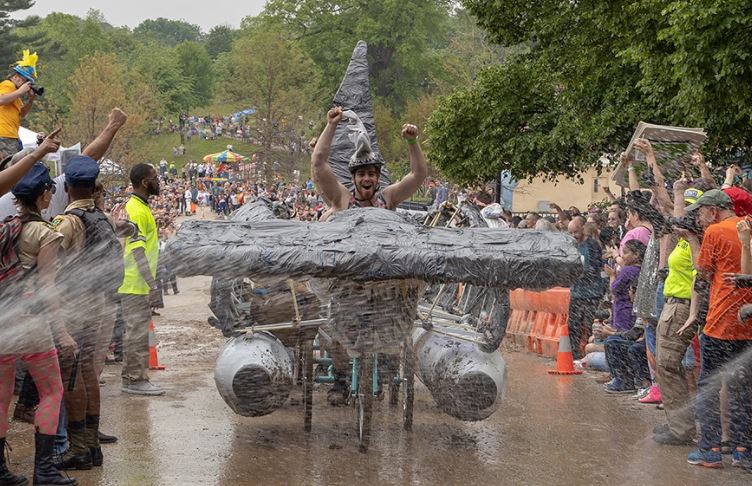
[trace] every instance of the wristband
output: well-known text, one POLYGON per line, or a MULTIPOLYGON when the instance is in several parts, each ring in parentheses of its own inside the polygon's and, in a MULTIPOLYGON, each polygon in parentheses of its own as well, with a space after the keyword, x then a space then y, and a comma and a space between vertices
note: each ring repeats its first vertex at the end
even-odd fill
POLYGON ((413 138, 415 139, 407 139, 407 143, 410 145, 414 145, 418 144, 418 142, 417 138, 413 138))

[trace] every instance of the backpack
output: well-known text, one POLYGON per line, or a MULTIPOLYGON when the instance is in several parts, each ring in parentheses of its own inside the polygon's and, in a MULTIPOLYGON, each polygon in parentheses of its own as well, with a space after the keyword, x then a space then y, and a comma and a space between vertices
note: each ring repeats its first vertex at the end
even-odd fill
POLYGON ((81 295, 85 295, 89 292, 95 293, 102 292, 109 296, 114 296, 122 284, 124 275, 123 250, 112 226, 103 212, 97 209, 86 210, 80 209, 73 209, 64 213, 76 216, 83 222, 86 229, 85 245, 78 253, 66 259, 62 269, 58 274, 64 287, 81 295))
POLYGON ((12 286, 19 283, 20 281, 33 271, 33 268, 25 271, 21 264, 19 256, 19 238, 24 224, 32 221, 47 222, 37 214, 26 214, 22 216, 11 216, 6 218, 0 225, 0 294, 4 297, 8 297, 12 286))

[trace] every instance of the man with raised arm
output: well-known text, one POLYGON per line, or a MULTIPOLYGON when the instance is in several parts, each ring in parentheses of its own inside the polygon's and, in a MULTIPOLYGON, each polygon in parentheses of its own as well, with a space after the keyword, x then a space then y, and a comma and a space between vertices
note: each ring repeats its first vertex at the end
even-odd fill
POLYGON ((379 180, 383 163, 371 150, 367 134, 364 130, 353 129, 356 150, 349 163, 354 188, 351 192, 336 177, 328 162, 328 158, 337 126, 343 119, 343 111, 341 107, 334 107, 327 113, 327 125, 316 143, 312 156, 312 169, 313 179, 325 200, 330 203, 330 209, 322 218, 340 210, 356 207, 378 207, 393 210, 403 201, 409 198, 423 183, 427 175, 427 164, 417 139, 418 129, 415 125, 405 124, 402 129, 402 137, 407 140, 410 164, 410 172, 398 182, 381 190, 379 180))
MULTIPOLYGON (((311 144, 314 148, 312 156, 312 169, 313 181, 330 208, 321 216, 320 221, 325 221, 333 213, 350 208, 365 207, 374 207, 395 210, 400 203, 410 197, 423 183, 427 175, 427 164, 417 139, 418 129, 415 125, 405 124, 402 129, 402 137, 407 139, 411 171, 398 182, 382 189, 379 183, 383 162, 372 150, 369 136, 363 124, 355 113, 351 111, 343 112, 342 107, 334 107, 327 113, 327 126, 316 142, 311 144), (354 146, 354 153, 351 157, 348 165, 354 188, 351 192, 337 178, 328 161, 332 143, 339 123, 346 118, 348 122, 349 137, 354 146)), ((349 386, 343 368, 350 359, 345 349, 340 343, 333 341, 327 348, 333 360, 336 373, 335 383, 328 393, 328 400, 331 405, 336 406, 346 403, 349 392, 349 386)))

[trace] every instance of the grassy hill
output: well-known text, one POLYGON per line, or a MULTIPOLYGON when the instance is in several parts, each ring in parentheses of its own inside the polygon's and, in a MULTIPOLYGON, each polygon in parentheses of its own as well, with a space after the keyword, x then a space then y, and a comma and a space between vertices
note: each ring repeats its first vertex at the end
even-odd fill
POLYGON ((173 162, 180 168, 192 159, 200 163, 205 155, 225 151, 228 144, 232 145, 234 151, 242 155, 249 156, 260 150, 259 146, 243 143, 232 139, 221 137, 215 140, 202 140, 197 137, 193 137, 190 142, 185 143, 186 151, 185 155, 172 156, 172 148, 180 145, 180 138, 178 134, 167 133, 159 135, 147 137, 144 142, 143 153, 149 162, 156 164, 164 157, 168 162, 173 162))
MULTIPOLYGON (((186 150, 185 155, 172 156, 172 148, 180 145, 180 138, 178 134, 167 133, 159 135, 152 135, 145 138, 139 151, 147 162, 157 165, 164 156, 168 163, 174 162, 179 170, 192 159, 200 163, 206 155, 225 151, 228 144, 232 145, 235 152, 249 157, 253 154, 262 151, 262 147, 255 145, 240 142, 234 139, 221 137, 215 140, 204 140, 194 137, 185 144, 186 150)), ((289 176, 291 168, 299 170, 302 177, 307 178, 310 172, 310 157, 300 154, 293 159, 288 152, 275 150, 270 160, 275 160, 280 162, 283 168, 283 176, 289 176)))

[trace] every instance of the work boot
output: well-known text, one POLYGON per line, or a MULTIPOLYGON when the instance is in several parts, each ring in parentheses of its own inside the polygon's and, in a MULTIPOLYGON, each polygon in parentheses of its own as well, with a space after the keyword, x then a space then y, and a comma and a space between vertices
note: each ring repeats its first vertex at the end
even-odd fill
POLYGON ((331 406, 342 406, 346 405, 349 397, 349 384, 346 375, 341 374, 337 374, 335 380, 334 384, 331 389, 327 393, 327 400, 331 406))
POLYGON ((87 442, 87 433, 86 429, 72 429, 68 427, 68 438, 70 445, 70 449, 63 456, 61 461, 55 465, 58 469, 63 470, 77 469, 78 470, 88 470, 93 467, 91 454, 87 442))
POLYGON ((92 463, 93 466, 97 467, 101 467, 103 463, 103 456, 99 441, 99 433, 98 428, 99 416, 87 416, 86 419, 87 423, 85 437, 86 435, 86 444, 89 450, 92 463))
POLYGON ((0 438, 0 486, 20 486, 28 484, 27 478, 15 475, 7 468, 5 456, 6 438, 0 438))
POLYGON ((33 483, 34 486, 54 485, 76 485, 77 481, 73 478, 65 477, 55 466, 53 460, 53 451, 55 439, 55 435, 50 435, 35 433, 35 457, 33 483))

